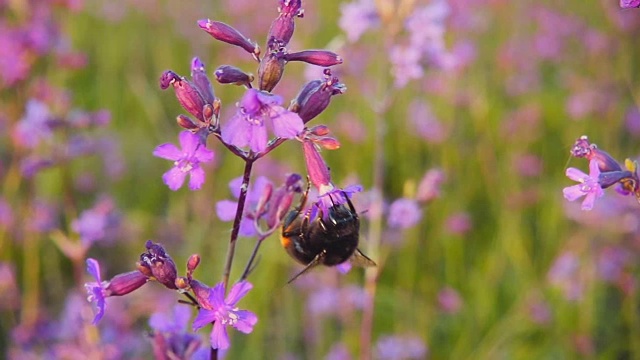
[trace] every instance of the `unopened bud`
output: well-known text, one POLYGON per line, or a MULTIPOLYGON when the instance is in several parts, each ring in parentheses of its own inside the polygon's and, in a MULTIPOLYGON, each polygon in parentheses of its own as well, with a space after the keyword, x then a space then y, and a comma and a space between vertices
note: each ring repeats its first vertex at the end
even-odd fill
POLYGON ((200 262, 201 259, 199 255, 198 254, 194 254, 190 256, 187 262, 187 272, 189 273, 193 273, 198 266, 200 262))
POLYGON ((283 57, 283 53, 280 49, 276 51, 271 52, 263 58, 260 64, 258 72, 259 85, 259 89, 264 91, 271 92, 280 81, 284 72, 285 61, 283 57))
POLYGON ((257 203, 255 212, 258 218, 265 210, 267 204, 270 200, 273 192, 273 185, 269 182, 270 183, 266 183, 261 193, 257 203))
POLYGON ((174 86, 176 97, 183 108, 201 121, 204 121, 204 117, 202 111, 206 103, 197 87, 192 83, 183 77, 179 77, 174 73, 170 71, 166 71, 161 78, 161 86, 164 89, 170 85, 174 86))
POLYGON ((188 278, 184 277, 177 277, 175 281, 175 284, 178 289, 182 290, 186 290, 190 288, 189 282, 190 282, 188 278))
POLYGON ((211 83, 206 73, 204 65, 196 56, 192 59, 191 74, 194 84, 198 89, 207 104, 211 104, 215 101, 215 97, 211 83))
POLYGON ((576 140, 571 150, 571 155, 580 158, 585 158, 588 160, 594 159, 598 162, 598 166, 601 172, 618 171, 622 170, 622 168, 618 162, 610 155, 606 152, 598 148, 595 144, 591 144, 586 136, 583 135, 576 140))
POLYGON ((598 182, 600 186, 604 189, 609 187, 619 182, 625 183, 627 179, 633 179, 633 173, 630 171, 624 170, 626 171, 619 171, 601 172, 598 178, 598 182))
POLYGON ((294 17, 303 17, 304 12, 301 8, 301 0, 285 0, 281 2, 279 9, 278 7, 279 16, 273 21, 268 34, 267 40, 275 39, 281 42, 286 46, 289 42, 295 30, 295 26, 294 17))
POLYGON ((198 26, 204 30, 217 40, 233 45, 241 47, 246 51, 252 54, 257 58, 260 54, 260 50, 258 46, 247 38, 234 28, 224 23, 207 19, 198 21, 198 26))
POLYGON ((318 125, 309 129, 309 132, 314 135, 317 136, 325 136, 329 134, 330 133, 330 129, 325 125, 318 125))
POLYGON ((320 146, 325 149, 330 150, 336 150, 340 148, 340 142, 336 139, 332 137, 321 137, 316 139, 312 140, 320 146))
POLYGON ((334 65, 343 64, 343 59, 339 56, 331 51, 323 50, 306 50, 299 52, 287 53, 284 57, 286 61, 300 61, 308 63, 314 65, 325 67, 329 67, 334 65))
POLYGON ((185 129, 190 130, 194 130, 199 128, 198 125, 193 122, 192 119, 182 114, 179 114, 176 119, 178 124, 178 125, 185 129))
POLYGON ((242 85, 247 87, 251 87, 251 83, 254 79, 254 76, 252 74, 248 74, 244 72, 240 69, 236 67, 229 65, 221 65, 215 70, 214 75, 219 83, 224 84, 229 84, 242 85))
POLYGON ((290 107, 291 111, 297 110, 298 115, 303 119, 304 123, 306 123, 317 116, 327 108, 330 102, 332 96, 343 93, 347 88, 335 77, 332 77, 328 68, 325 72, 325 81, 318 80, 314 80, 306 84, 302 89, 290 107))
POLYGON ((127 272, 128 273, 119 274, 110 280, 105 290, 109 296, 120 296, 128 294, 144 285, 149 279, 149 278, 139 271, 135 271, 127 272))

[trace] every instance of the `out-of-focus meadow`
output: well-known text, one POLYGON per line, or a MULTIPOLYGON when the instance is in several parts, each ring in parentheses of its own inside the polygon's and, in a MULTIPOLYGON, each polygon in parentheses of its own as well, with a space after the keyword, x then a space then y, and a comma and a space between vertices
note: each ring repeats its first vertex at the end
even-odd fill
MULTIPOLYGON (((570 145, 583 134, 620 161, 640 154, 640 98, 639 59, 640 9, 621 9, 617 1, 383 0, 374 2, 305 1, 289 50, 330 48, 345 59, 332 70, 348 88, 308 125, 326 124, 341 143, 340 150, 322 151, 336 185, 362 184, 365 190, 353 197, 362 219, 360 248, 378 263, 378 268, 340 274, 335 268, 318 267, 289 286, 286 281, 300 269, 281 247, 277 234, 265 240, 250 280, 254 287, 237 306, 255 312, 259 319, 250 335, 230 329, 231 345, 226 358, 313 359, 355 359, 368 356, 381 359, 489 359, 640 358, 640 303, 638 285, 640 245, 640 204, 609 189, 589 213, 562 198, 562 189, 575 183, 565 176, 566 167, 589 168, 586 160, 569 158, 570 145), (412 48, 412 36, 432 36, 429 50, 412 48), (408 28, 405 20, 421 10, 425 16, 408 28)), ((158 78, 167 69, 188 76, 191 58, 198 55, 210 76, 218 65, 231 64, 256 74, 256 62, 242 49, 217 42, 197 26, 196 20, 210 18, 231 24, 265 49, 266 32, 277 13, 277 0, 214 0, 42 1, 0 0, 0 314, 0 358, 153 358, 149 318, 154 313, 171 314, 180 295, 154 282, 124 297, 108 297, 106 314, 97 326, 90 325, 93 315, 83 284, 92 280, 84 270, 87 256, 100 261, 103 280, 134 269, 147 239, 162 243, 183 274, 188 256, 197 252, 203 258, 194 276, 211 286, 220 280, 232 225, 216 217, 216 202, 234 198, 227 183, 241 175, 243 163, 211 136, 207 145, 217 153, 214 164, 205 164, 206 182, 200 191, 170 191, 160 178, 172 163, 151 155, 157 144, 177 142, 176 116, 183 112, 172 90, 160 90, 158 78)), ((290 140, 256 163, 256 173, 279 183, 285 173, 306 171, 299 143, 290 140)), ((289 103, 305 82, 320 76, 322 68, 291 61, 275 91, 289 103)), ((216 96, 223 101, 221 123, 230 117, 244 91, 240 86, 214 84, 216 96)), ((231 280, 239 278, 256 238, 240 237, 231 280)), ((207 355, 210 327, 198 330, 203 350, 193 356, 207 355)))

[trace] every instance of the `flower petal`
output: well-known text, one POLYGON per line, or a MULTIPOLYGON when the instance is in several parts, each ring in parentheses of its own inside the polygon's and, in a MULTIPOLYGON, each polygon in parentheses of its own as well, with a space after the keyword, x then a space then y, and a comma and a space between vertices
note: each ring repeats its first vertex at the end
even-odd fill
POLYGON ((234 313, 238 316, 237 322, 233 326, 239 331, 246 334, 251 333, 253 329, 253 326, 257 323, 258 319, 256 315, 252 312, 247 310, 239 310, 234 313))
POLYGON ((582 190, 582 185, 578 184, 579 185, 568 186, 570 187, 565 187, 563 190, 563 194, 565 198, 566 199, 570 201, 574 201, 581 197, 585 195, 585 194, 582 190))
POLYGON ((600 174, 600 171, 598 163, 598 161, 594 159, 591 159, 589 165, 589 170, 590 168, 589 176, 597 180, 600 174))
POLYGON ((182 148, 182 152, 190 155, 195 154, 196 150, 200 143, 199 136, 187 130, 184 130, 179 135, 179 142, 182 148))
POLYGON ((179 189, 183 184, 186 177, 186 173, 176 167, 174 167, 169 170, 163 174, 162 178, 164 183, 172 190, 175 191, 179 189))
POLYGON ((247 121, 243 117, 239 112, 228 121, 229 122, 224 123, 221 129, 221 135, 222 139, 225 143, 233 145, 239 147, 244 147, 248 145, 250 140, 251 133, 250 133, 252 125, 247 121))
POLYGON ((101 283, 100 266, 96 259, 90 258, 86 259, 87 271, 91 276, 93 276, 97 283, 101 283))
POLYGON ((253 286, 250 282, 246 281, 242 281, 235 284, 232 288, 226 299, 225 303, 233 307, 234 307, 239 300, 243 297, 251 290, 253 286))
POLYGON ((174 144, 169 143, 165 143, 156 147, 153 152, 153 155, 161 158, 175 161, 180 159, 183 155, 181 150, 177 148, 174 144))
POLYGON ((582 201, 581 209, 585 211, 589 211, 593 208, 595 201, 596 197, 596 193, 592 192, 588 192, 590 193, 587 193, 583 202, 582 201))
POLYGON ((251 150, 256 153, 261 152, 266 149, 267 142, 268 138, 266 126, 262 125, 251 125, 249 141, 249 145, 251 150))
POLYGON ((210 289, 209 297, 209 301, 215 310, 222 308, 225 304, 224 297, 224 291, 225 293, 224 284, 221 282, 217 284, 214 288, 210 289))
POLYGON ((216 321, 213 326, 213 329, 210 336, 211 347, 215 349, 219 349, 223 350, 229 348, 230 344, 229 338, 227 333, 226 326, 218 321, 216 321))
POLYGON ((237 209, 237 202, 229 200, 223 200, 216 203, 216 213, 218 217, 222 221, 230 221, 234 220, 237 209))
POLYGON ((201 188, 205 181, 205 171, 199 166, 195 166, 190 172, 189 190, 198 190, 201 188))
POLYGON ((215 157, 215 152, 207 148, 204 144, 201 144, 197 149, 195 153, 195 158, 199 161, 205 163, 213 161, 215 157))
POLYGON ((273 131, 276 136, 289 139, 294 138, 303 130, 304 124, 302 120, 299 115, 290 111, 286 110, 281 107, 279 107, 272 110, 272 117, 273 131))
POLYGON ((211 323, 216 320, 215 316, 216 312, 215 310, 210 310, 202 308, 201 308, 198 313, 192 324, 193 331, 195 331, 201 328, 206 325, 211 323))
POLYGON ((567 169, 566 170, 566 176, 572 180, 580 182, 583 182, 586 177, 588 177, 589 176, 580 170, 575 168, 569 168, 567 169))

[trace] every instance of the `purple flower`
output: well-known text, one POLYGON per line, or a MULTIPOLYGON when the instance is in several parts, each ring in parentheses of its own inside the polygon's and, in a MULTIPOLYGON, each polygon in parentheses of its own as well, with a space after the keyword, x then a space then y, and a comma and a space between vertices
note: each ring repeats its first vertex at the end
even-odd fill
POLYGON ((383 336, 376 342, 375 350, 377 357, 375 358, 394 360, 425 359, 428 353, 428 349, 423 340, 418 337, 411 335, 402 336, 394 335, 392 336, 383 336))
POLYGON ((87 272, 94 277, 96 281, 87 283, 84 285, 88 293, 88 297, 87 300, 95 304, 97 310, 94 319, 92 323, 95 324, 103 317, 105 310, 107 293, 105 289, 106 289, 107 282, 103 282, 101 279, 100 270, 100 264, 94 259, 90 258, 86 260, 87 268, 87 272))
POLYGON ((356 42, 366 31, 379 25, 380 21, 374 1, 370 0, 358 0, 348 3, 343 3, 340 8, 341 12, 339 23, 340 28, 345 32, 349 42, 356 42))
POLYGON ((113 238, 114 232, 117 228, 119 224, 119 217, 115 209, 112 199, 106 197, 99 200, 93 208, 86 210, 81 213, 79 218, 74 220, 71 225, 72 229, 79 234, 84 247, 88 248, 93 242, 103 240, 109 240, 113 238))
POLYGON ((248 89, 238 104, 238 111, 231 119, 222 126, 222 138, 225 143, 241 147, 249 146, 252 152, 261 152, 266 148, 268 139, 267 132, 268 126, 277 137, 292 139, 303 130, 304 126, 302 119, 296 114, 280 106, 283 101, 280 96, 262 92, 255 89, 248 89))
MULTIPOLYGON (((271 182, 264 176, 260 176, 255 181, 247 190, 247 195, 245 208, 239 231, 240 235, 245 236, 252 236, 256 234, 256 228, 254 224, 254 217, 252 213, 261 198, 268 187, 272 186, 271 182)), ((219 219, 223 221, 230 221, 234 220, 238 204, 237 200, 221 200, 216 205, 216 213, 219 219)), ((237 199, 240 194, 240 188, 242 184, 242 176, 232 180, 229 184, 232 195, 237 199)))
POLYGON ((25 114, 16 125, 13 132, 13 136, 16 143, 27 148, 34 148, 43 141, 50 140, 53 136, 50 110, 47 104, 37 100, 31 99, 26 105, 25 114))
POLYGON ((567 200, 572 201, 586 195, 581 208, 586 211, 591 210, 592 209, 596 198, 604 196, 604 192, 598 181, 600 173, 597 160, 591 160, 589 164, 590 172, 588 175, 577 169, 573 168, 568 168, 566 171, 566 176, 575 181, 579 182, 579 184, 564 188, 563 191, 564 196, 567 200))
POLYGON ((176 305, 171 315, 158 312, 153 314, 149 320, 149 325, 153 329, 152 340, 152 345, 155 357, 159 359, 179 358, 182 359, 194 359, 193 355, 198 351, 202 342, 198 336, 185 330, 191 317, 191 309, 183 305, 176 305))
POLYGON ((206 145, 201 143, 198 136, 188 131, 182 131, 179 136, 179 140, 182 150, 178 149, 175 145, 168 143, 160 145, 154 151, 152 155, 174 161, 174 167, 165 173, 162 178, 164 182, 171 190, 176 191, 181 187, 187 175, 190 174, 189 189, 194 190, 200 189, 204 182, 205 178, 205 171, 200 167, 200 163, 211 162, 214 158, 214 152, 206 148, 206 145))
POLYGON ((221 350, 226 349, 231 345, 227 333, 226 326, 229 325, 246 334, 251 333, 258 319, 255 314, 247 310, 239 310, 236 305, 240 299, 246 295, 253 285, 247 281, 241 281, 233 286, 225 300, 224 296, 225 290, 223 283, 218 283, 214 288, 209 290, 209 295, 208 300, 200 302, 201 308, 193 324, 194 331, 208 324, 213 322, 213 329, 210 338, 212 348, 221 350))
POLYGON ((399 198, 392 203, 389 208, 388 225, 392 228, 407 229, 416 225, 420 221, 422 214, 422 210, 416 201, 408 198, 399 198))
POLYGON ((640 0, 620 0, 620 7, 623 8, 636 8, 640 7, 640 0))

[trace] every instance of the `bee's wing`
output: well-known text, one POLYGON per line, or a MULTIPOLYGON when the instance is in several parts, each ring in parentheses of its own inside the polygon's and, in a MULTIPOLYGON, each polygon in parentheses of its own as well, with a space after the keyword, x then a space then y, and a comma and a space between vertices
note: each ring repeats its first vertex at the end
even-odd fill
POLYGON ((377 266, 375 262, 365 255, 358 249, 356 247, 356 249, 353 255, 351 256, 350 261, 352 265, 363 267, 373 267, 377 266))

